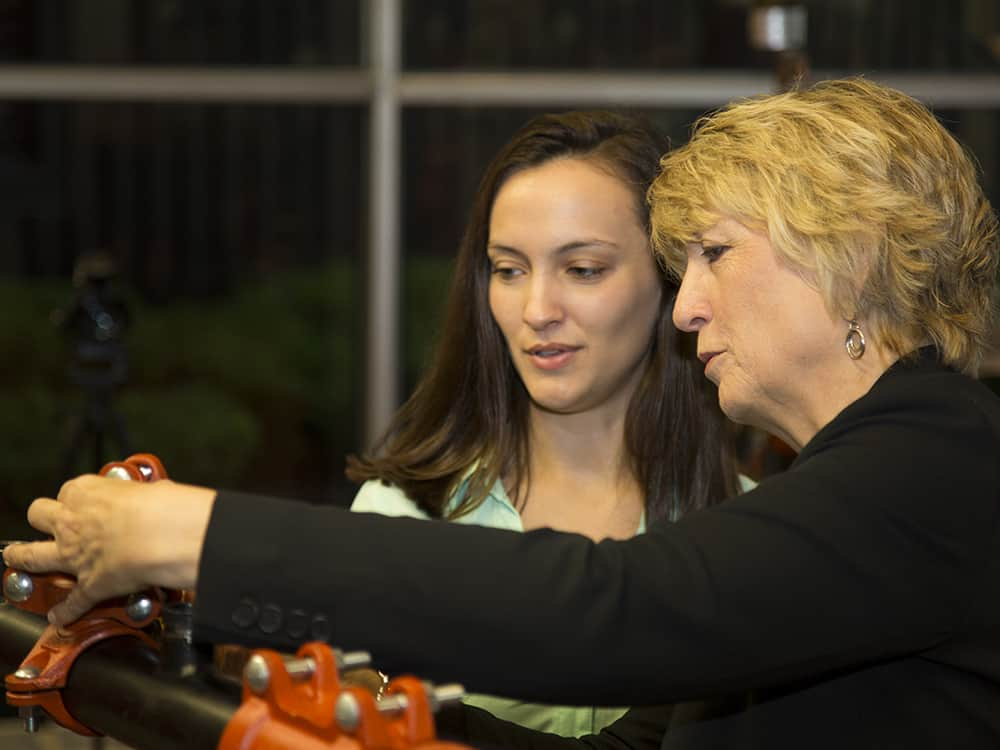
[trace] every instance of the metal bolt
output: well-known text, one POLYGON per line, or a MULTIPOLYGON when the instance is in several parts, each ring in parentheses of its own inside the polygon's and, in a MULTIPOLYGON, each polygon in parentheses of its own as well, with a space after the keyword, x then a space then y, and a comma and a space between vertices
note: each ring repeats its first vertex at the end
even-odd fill
POLYGON ((398 713, 404 711, 408 705, 408 700, 405 694, 401 693, 395 693, 386 695, 380 698, 377 704, 378 710, 382 713, 398 713))
POLYGON ((428 696, 430 700, 431 710, 435 712, 444 706, 460 702, 465 695, 465 690, 463 685, 456 683, 450 683, 438 686, 432 686, 428 692, 428 696))
MULTIPOLYGON (((334 654, 338 670, 348 670, 368 666, 372 663, 370 653, 363 651, 359 651, 344 653, 335 649, 334 654)), ((303 680, 311 678, 315 671, 316 665, 314 659, 307 657, 305 658, 290 658, 285 660, 285 667, 290 677, 296 680, 303 680)))
POLYGON ((261 696, 268 688, 270 679, 270 674, 267 662, 262 655, 254 654, 247 662, 244 672, 244 678, 247 684, 254 693, 261 696))
POLYGON ((128 470, 121 466, 113 466, 107 470, 105 476, 109 478, 131 481, 132 477, 128 470))
POLYGON ((30 598, 34 589, 33 581, 29 574, 19 571, 11 571, 4 580, 3 591, 6 598, 17 603, 23 602, 30 598))
POLYGON ((163 674, 186 676, 196 672, 198 657, 193 644, 193 605, 188 602, 176 602, 165 606, 162 611, 163 630, 160 635, 160 659, 158 671, 163 674))
POLYGON ((128 616, 134 621, 139 622, 146 619, 152 614, 153 608, 153 602, 151 598, 145 595, 134 594, 129 597, 125 610, 128 616))
POLYGON ((335 706, 335 719, 342 730, 348 732, 352 732, 356 730, 360 723, 361 717, 361 712, 360 705, 356 697, 348 692, 343 692, 338 697, 335 706))
POLYGON ((371 656, 369 652, 363 651, 343 652, 335 650, 337 666, 339 670, 346 670, 366 667, 371 664, 371 656))
MULTIPOLYGON (((425 682, 424 686, 432 712, 439 710, 442 706, 458 702, 465 696, 464 686, 456 683, 437 686, 425 682)), ((395 693, 383 697, 378 704, 379 711, 385 713, 398 713, 406 710, 408 706, 408 699, 404 693, 395 693)))
POLYGON ((305 680, 311 678, 315 670, 315 661, 311 658, 293 658, 285 661, 285 668, 290 677, 294 680, 305 680))
POLYGON ((25 732, 34 733, 38 731, 38 723, 42 716, 41 712, 37 706, 21 706, 18 711, 20 719, 22 719, 25 732))
POLYGON ((35 679, 40 673, 37 668, 28 666, 20 668, 13 673, 16 678, 26 680, 35 679))

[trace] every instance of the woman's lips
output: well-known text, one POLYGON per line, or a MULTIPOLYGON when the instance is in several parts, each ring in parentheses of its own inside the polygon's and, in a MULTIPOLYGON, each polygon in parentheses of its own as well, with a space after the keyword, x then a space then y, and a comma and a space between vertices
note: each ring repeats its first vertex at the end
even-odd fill
POLYGON ((568 364, 572 359, 580 347, 576 347, 555 346, 553 347, 536 347, 526 352, 534 366, 539 369, 548 371, 560 369, 568 364))
POLYGON ((718 351, 708 352, 701 353, 697 356, 704 364, 704 370, 706 377, 710 377, 709 371, 713 363, 717 361, 719 356, 724 352, 718 351))

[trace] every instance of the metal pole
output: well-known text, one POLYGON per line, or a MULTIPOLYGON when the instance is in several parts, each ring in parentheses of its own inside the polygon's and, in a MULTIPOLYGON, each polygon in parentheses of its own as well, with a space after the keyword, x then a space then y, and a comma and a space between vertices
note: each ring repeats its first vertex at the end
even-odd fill
POLYGON ((400 125, 401 111, 398 90, 401 54, 401 0, 372 0, 369 5, 369 42, 372 91, 369 139, 369 246, 367 291, 366 376, 364 425, 365 447, 370 446, 386 427, 399 402, 399 352, 400 346, 399 317, 400 275, 400 125))
MULTIPOLYGON (((227 724, 239 704, 239 695, 231 694, 221 687, 215 689, 200 678, 172 678, 159 673, 159 655, 136 639, 119 637, 97 644, 80 655, 69 674, 62 696, 67 709, 75 718, 93 729, 139 750, 187 750, 216 747, 227 724)), ((32 648, 47 624, 43 619, 0 603, 0 669, 5 674, 13 671, 32 648)))
MULTIPOLYGON (((774 91, 774 75, 764 71, 621 72, 577 71, 527 72, 397 71, 388 94, 397 114, 400 106, 471 107, 530 107, 617 106, 653 108, 721 106, 734 99, 774 91)), ((365 105, 371 98, 372 79, 364 68, 332 68, 309 70, 293 68, 168 68, 144 69, 113 67, 0 64, 0 100, 162 102, 227 102, 240 103, 365 105)), ((888 85, 934 106, 990 111, 1000 106, 1000 74, 993 72, 906 72, 874 70, 866 74, 871 80, 888 85)), ((810 81, 851 75, 850 70, 812 69, 810 81)), ((373 41, 375 25, 366 28, 369 44, 373 41)))

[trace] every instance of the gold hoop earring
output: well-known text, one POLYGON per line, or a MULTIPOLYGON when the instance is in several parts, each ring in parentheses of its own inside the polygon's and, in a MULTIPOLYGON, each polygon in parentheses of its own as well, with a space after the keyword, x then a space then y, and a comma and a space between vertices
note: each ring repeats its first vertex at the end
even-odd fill
POLYGON ((845 341, 845 347, 849 357, 853 360, 858 360, 864 355, 866 347, 865 337, 861 329, 854 319, 849 322, 849 329, 845 341))

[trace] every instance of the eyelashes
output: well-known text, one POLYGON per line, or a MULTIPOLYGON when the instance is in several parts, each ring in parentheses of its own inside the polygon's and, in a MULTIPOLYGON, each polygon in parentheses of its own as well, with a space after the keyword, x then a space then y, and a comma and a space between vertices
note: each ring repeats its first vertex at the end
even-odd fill
POLYGON ((507 266, 490 265, 490 271, 491 275, 496 276, 502 280, 507 281, 511 280, 523 272, 519 269, 507 266))
POLYGON ((701 251, 701 256, 707 259, 709 263, 715 262, 717 260, 730 249, 730 245, 713 245, 709 246, 704 246, 701 251))
MULTIPOLYGON (((608 269, 602 266, 571 266, 565 269, 565 273, 575 280, 582 281, 596 281, 602 278, 608 269)), ((497 277, 502 281, 510 281, 527 273, 522 269, 517 267, 505 265, 491 264, 490 269, 490 274, 497 277)))
POLYGON ((597 280, 603 275, 606 269, 602 267, 574 266, 566 270, 570 275, 580 280, 587 281, 597 280))

